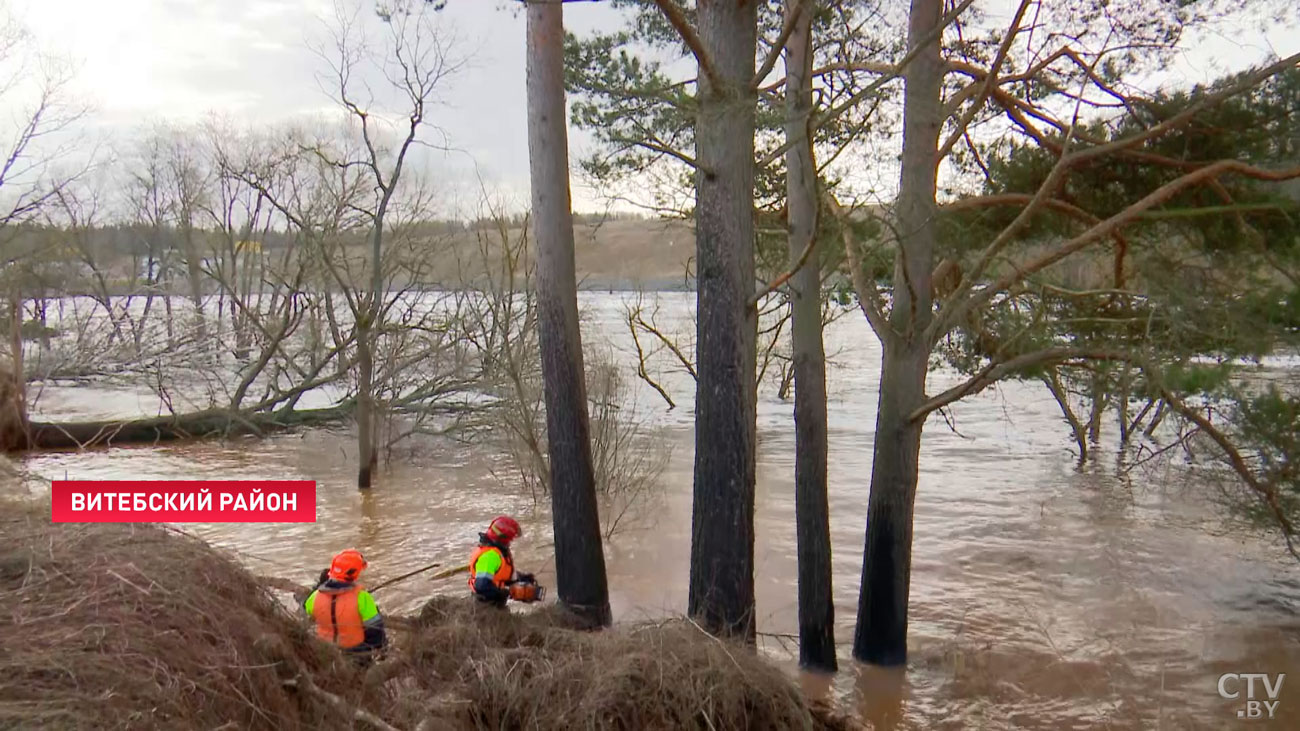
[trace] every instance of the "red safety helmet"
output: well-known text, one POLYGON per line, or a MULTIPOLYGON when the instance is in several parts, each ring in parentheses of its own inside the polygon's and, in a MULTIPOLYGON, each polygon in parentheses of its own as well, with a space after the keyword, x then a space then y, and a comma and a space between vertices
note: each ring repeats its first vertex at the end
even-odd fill
POLYGON ((348 582, 355 581, 368 566, 367 562, 359 551, 352 549, 346 549, 333 557, 329 571, 329 579, 348 582))
POLYGON ((502 542, 508 544, 516 538, 522 535, 522 530, 518 522, 509 516, 502 515, 494 519, 488 527, 487 532, 488 536, 502 542))

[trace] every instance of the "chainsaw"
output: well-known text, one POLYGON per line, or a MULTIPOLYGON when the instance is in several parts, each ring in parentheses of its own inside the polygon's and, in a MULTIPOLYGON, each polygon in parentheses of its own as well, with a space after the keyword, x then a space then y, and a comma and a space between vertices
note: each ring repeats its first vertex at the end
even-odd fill
POLYGON ((518 602, 527 603, 542 601, 545 597, 545 588, 535 582, 533 574, 521 574, 509 587, 510 598, 518 602))

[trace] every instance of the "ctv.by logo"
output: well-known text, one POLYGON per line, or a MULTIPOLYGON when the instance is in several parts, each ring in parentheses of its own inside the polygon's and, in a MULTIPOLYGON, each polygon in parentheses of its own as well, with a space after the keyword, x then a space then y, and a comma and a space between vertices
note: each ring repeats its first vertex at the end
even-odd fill
POLYGON ((1273 719, 1279 702, 1278 698, 1286 673, 1280 673, 1274 678, 1268 674, 1258 673, 1227 673, 1219 677, 1217 686, 1220 696, 1229 700, 1236 700, 1240 698, 1244 684, 1246 705, 1236 711, 1237 718, 1257 720, 1273 719), (1259 681, 1267 700, 1258 700, 1256 681, 1259 681))

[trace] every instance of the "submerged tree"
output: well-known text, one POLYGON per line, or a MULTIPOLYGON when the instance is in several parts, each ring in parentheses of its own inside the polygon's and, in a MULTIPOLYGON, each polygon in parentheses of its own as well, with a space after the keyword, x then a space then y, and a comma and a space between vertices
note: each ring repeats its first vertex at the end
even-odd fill
POLYGON ((827 487, 827 429, 826 366, 822 330, 822 292, 820 252, 816 252, 820 203, 813 140, 807 129, 813 112, 813 57, 812 19, 818 3, 787 0, 787 16, 792 28, 785 46, 786 79, 784 88, 788 113, 785 133, 790 145, 786 155, 787 193, 792 323, 792 366, 795 395, 796 455, 796 514, 798 549, 800 664, 836 671, 830 532, 827 487))
MULTIPOLYGON (((1072 379, 1088 378, 1094 390, 1143 394, 1146 404, 1115 400, 1126 416, 1125 432, 1175 403, 1150 397, 1152 351, 1096 335, 1097 319, 1064 300, 1085 298, 1094 309, 1109 296, 1112 321, 1138 285, 1124 274, 1140 251, 1170 251, 1167 232, 1183 221, 1234 220, 1243 212, 1225 180, 1287 180, 1293 172, 1263 156, 1250 163, 1232 150, 1180 147, 1176 134, 1198 117, 1296 65, 1296 58, 1284 59, 1167 105, 1130 82, 1162 64, 1186 33, 1222 18, 1249 18, 1253 9, 1229 2, 1100 3, 1089 0, 1016 4, 1005 27, 995 27, 971 0, 949 4, 936 0, 916 0, 909 11, 907 40, 900 42, 896 16, 884 10, 868 24, 844 24, 855 33, 814 33, 814 88, 822 100, 807 127, 824 159, 887 164, 871 147, 903 144, 898 199, 891 207, 849 171, 820 164, 826 209, 835 214, 858 303, 884 348, 875 455, 854 656, 865 661, 892 665, 905 662, 912 524, 923 425, 930 415, 1006 377, 1040 378, 1065 395, 1072 379), (1036 180, 1015 190, 998 187, 1010 140, 1045 161, 1036 180), (1098 290, 1060 292, 1064 268, 1086 269, 1109 256, 1119 277, 1098 290), (927 393, 928 371, 937 355, 964 372, 968 380, 937 394, 927 393), (1208 191, 1218 202, 1196 199, 1194 213, 1168 211, 1186 191, 1208 191), (1005 216, 985 229, 970 226, 969 215, 1005 216), (1070 187, 1086 185, 1111 197, 1105 204, 1070 187), (1059 221, 1054 234, 1041 224, 1049 218, 1059 221)), ((656 24, 640 11, 630 31, 589 40, 575 67, 575 86, 587 92, 577 118, 596 128, 609 153, 588 167, 598 176, 663 167, 704 171, 699 160, 680 153, 700 132, 690 117, 698 102, 689 93, 691 82, 670 77, 636 50, 638 43, 662 51, 680 39, 694 52, 689 21, 706 10, 656 2, 674 22, 656 24)), ((770 167, 794 140, 758 156, 758 181, 770 180, 770 167)), ((757 103, 762 110, 768 90, 780 90, 786 79, 763 85, 757 103)), ((1093 431, 1095 420, 1074 417, 1076 433, 1093 431)))
MULTIPOLYGON (((727 209, 733 221, 754 221, 755 269, 764 275, 761 283, 751 274, 749 307, 759 323, 762 346, 755 381, 774 372, 782 399, 794 381, 796 418, 801 660, 807 667, 835 667, 829 528, 826 493, 825 355, 820 333, 824 322, 842 310, 822 297, 844 253, 838 228, 819 214, 837 181, 829 166, 866 130, 877 87, 856 81, 858 55, 876 47, 868 30, 877 17, 874 11, 855 4, 800 2, 760 4, 754 21, 759 31, 748 95, 734 99, 754 114, 752 156, 734 155, 706 167, 699 154, 709 82, 707 65, 699 61, 702 45, 694 33, 707 11, 708 3, 682 8, 673 3, 627 2, 635 11, 626 30, 573 42, 570 84, 579 96, 574 117, 606 145, 583 166, 608 189, 621 178, 661 181, 652 191, 655 209, 703 219, 703 186, 717 174, 717 165, 738 170, 753 158, 755 181, 749 205, 727 209), (695 57, 699 71, 695 79, 673 77, 661 59, 684 53, 695 57), (679 181, 695 186, 694 202, 674 203, 679 181), (778 346, 788 327, 793 341, 787 355, 778 346), (771 79, 784 50, 787 73, 771 79)), ((697 384, 697 400, 709 392, 698 364, 711 357, 704 312, 706 260, 701 253, 697 337, 689 347, 658 328, 640 304, 628 310, 628 325, 641 359, 641 375, 673 406, 672 398, 645 370, 647 349, 666 349, 697 384)), ((752 511, 719 540, 752 542, 752 511)), ((712 439, 704 422, 697 422, 697 440, 712 439)), ((696 500, 697 522, 706 503, 696 500)), ((697 498, 706 493, 697 475, 697 498)))
POLYGON ((708 630, 754 637, 753 521, 756 449, 755 343, 757 318, 751 303, 754 287, 753 159, 755 120, 754 87, 757 0, 705 0, 696 8, 698 36, 684 22, 671 0, 660 3, 692 49, 700 68, 695 157, 700 169, 696 176, 697 344, 696 437, 691 562, 688 609, 708 630))
MULTIPOLYGON (((885 306, 870 277, 860 277, 859 297, 885 347, 861 597, 853 654, 864 661, 891 665, 905 662, 912 519, 922 426, 929 415, 1006 377, 1037 374, 1050 367, 1095 367, 1102 362, 1128 362, 1143 368, 1161 354, 1152 342, 1087 338, 1090 322, 1040 296, 1063 261, 1083 262, 1108 245, 1114 245, 1115 272, 1123 272, 1125 258, 1159 251, 1170 228, 1141 229, 1142 220, 1176 204, 1182 195, 1219 195, 1225 175, 1274 181, 1300 175, 1300 171, 1257 166, 1222 152, 1179 147, 1174 140, 1203 113, 1296 65, 1296 58, 1282 60, 1166 108, 1135 91, 1119 92, 1114 78, 1135 63, 1124 44, 1112 43, 1086 52, 1069 36, 1053 38, 1046 49, 1030 45, 1034 26, 1026 22, 1029 3, 1022 3, 984 68, 967 60, 944 59, 941 51, 942 3, 937 0, 913 2, 904 105, 904 151, 898 209, 889 219, 896 251, 891 298, 885 306), (994 156, 1000 148, 973 142, 972 122, 992 123, 1003 115, 1043 162, 1039 179, 1019 191, 998 189, 994 156), (968 163, 989 181, 990 191, 939 204, 936 168, 958 144, 965 145, 968 163), (939 212, 1006 209, 1008 220, 985 236, 965 225, 941 236, 939 212), (937 348, 968 373, 969 379, 936 395, 924 392, 930 357, 937 348), (1068 219, 1073 227, 1058 236, 1034 235, 1033 224, 1051 216, 1068 219), (1014 48, 1026 53, 1022 43, 1043 59, 1019 72, 1003 71, 1014 48), (945 78, 951 74, 968 80, 943 98, 945 78), (951 274, 937 284, 933 272, 951 274)), ((1143 11, 1134 7, 1125 12, 1090 16, 1108 27, 1104 37, 1136 38, 1181 22, 1181 9, 1120 28, 1143 11)), ((1123 302, 1135 282, 1120 276, 1112 285, 1109 320, 1132 322, 1123 302)), ((1193 217, 1223 214, 1197 198, 1193 217)))
MULTIPOLYGON (((827 76, 852 82, 851 66, 837 62, 830 39, 856 38, 870 14, 855 5, 796 2, 785 5, 760 3, 746 25, 757 33, 755 47, 746 50, 748 81, 733 80, 727 103, 753 117, 742 133, 735 119, 727 134, 746 139, 750 154, 727 154, 705 164, 702 153, 712 145, 711 115, 719 108, 711 54, 701 29, 715 8, 709 2, 683 8, 672 2, 623 2, 634 10, 627 30, 571 41, 570 85, 578 95, 574 118, 606 145, 583 165, 586 171, 611 190, 625 177, 644 190, 647 177, 659 183, 649 191, 658 211, 694 217, 697 225, 697 334, 690 346, 661 331, 640 305, 628 309, 628 325, 641 359, 641 375, 673 406, 674 400, 645 370, 646 348, 667 350, 696 383, 697 407, 717 393, 704 374, 706 361, 722 357, 711 342, 732 337, 736 326, 708 316, 705 306, 717 297, 706 225, 723 230, 719 211, 705 211, 712 184, 753 165, 748 202, 725 208, 730 225, 752 242, 740 291, 747 291, 746 314, 759 330, 745 352, 759 351, 743 371, 757 382, 774 373, 783 399, 794 380, 800 446, 798 471, 801 609, 805 665, 834 667, 829 531, 826 509, 824 355, 820 337, 823 320, 835 314, 823 308, 823 280, 834 271, 843 247, 818 215, 823 191, 835 184, 827 175, 828 162, 819 162, 815 150, 848 143, 862 133, 862 114, 873 91, 855 83, 825 84, 827 76), (691 56, 699 71, 694 79, 679 80, 667 73, 662 57, 691 56), (805 70, 769 81, 788 44, 787 68, 805 70), (787 355, 780 345, 788 327, 795 340, 787 355), (784 97, 781 90, 790 77, 797 81, 784 97)), ((697 469, 695 546, 703 550, 715 538, 734 553, 744 541, 752 555, 752 486, 744 488, 744 512, 721 531, 709 515, 717 489, 709 486, 697 469)), ((735 451, 742 442, 720 436, 698 411, 697 466, 704 465, 699 449, 712 443, 735 451)), ((705 588, 719 595, 732 589, 709 581, 693 562, 692 608, 700 607, 705 588)), ((739 600, 752 608, 752 572, 732 557, 731 563, 750 576, 739 600)))
POLYGON ((755 473, 755 389, 757 314, 755 307, 754 146, 757 88, 755 78, 759 1, 704 0, 688 11, 673 0, 619 0, 618 5, 634 8, 642 29, 661 43, 686 51, 699 69, 695 94, 615 48, 627 42, 627 35, 601 36, 570 46, 568 83, 584 98, 574 104, 575 123, 585 127, 603 127, 601 138, 623 146, 630 156, 617 161, 587 161, 587 169, 628 171, 638 165, 642 154, 664 155, 686 166, 686 184, 693 190, 696 243, 697 320, 696 337, 696 438, 689 613, 710 631, 754 637, 753 516, 755 473), (640 95, 621 92, 617 87, 639 86, 640 95), (651 97, 656 101, 641 105, 637 100, 651 97), (628 139, 628 129, 642 132, 628 139), (681 148, 693 144, 693 153, 681 148), (612 76, 614 85, 602 83, 612 76))
POLYGON ((26 28, 11 15, 6 4, 0 2, 0 78, 0 107, 6 111, 0 123, 0 256, 5 272, 0 276, 10 363, 0 377, 0 449, 20 448, 28 442, 29 422, 23 359, 23 276, 28 263, 39 257, 39 249, 27 230, 85 168, 68 170, 59 169, 74 150, 74 144, 61 134, 83 116, 83 110, 73 102, 69 87, 73 78, 66 64, 39 52, 26 28))
MULTIPOLYGON (((1047 343, 1068 341, 1076 348, 1112 353, 1114 361, 1066 361, 1024 373, 1049 380, 1078 439, 1097 440, 1103 423, 1117 422, 1121 446, 1141 450, 1163 420, 1186 422, 1202 444, 1221 454, 1251 499, 1246 502, 1291 540, 1295 518, 1286 504, 1288 449, 1284 429, 1269 437, 1263 424, 1285 419, 1290 408, 1286 378, 1262 387, 1251 383, 1251 372, 1263 357, 1298 344, 1297 290, 1300 197, 1294 184, 1273 181, 1294 176, 1300 161, 1300 69, 1292 62, 1274 75, 1253 70, 1193 90, 1153 94, 1130 114, 1080 130, 1079 134, 1110 142, 1123 140, 1193 109, 1195 114, 1123 156, 1075 168, 1054 199, 1069 200, 1074 208, 1056 207, 1042 211, 1027 225, 1022 237, 1039 241, 1059 239, 1077 230, 1080 210, 1101 218, 1119 216, 1130 202, 1154 190, 1163 191, 1160 203, 1129 218, 1111 237, 1108 248, 1083 252, 1037 273, 952 334, 942 350, 954 365, 969 372, 986 366, 985 358, 1019 356, 1047 343), (1233 175, 1213 176, 1192 184, 1185 178, 1214 161, 1233 175), (1075 415, 1068 394, 1081 392, 1085 417, 1075 415)), ((1051 152, 1034 143, 990 151, 986 196, 1028 196, 1043 185, 1056 163, 1051 152)), ((1014 213, 1003 208, 981 209, 956 200, 945 224, 951 235, 990 235, 1007 225, 1014 213)))
POLYGON ((366 12, 336 8, 336 31, 332 46, 319 51, 332 70, 328 82, 335 99, 357 127, 362 141, 361 154, 355 158, 327 160, 331 165, 362 168, 373 181, 375 194, 358 207, 370 224, 369 288, 347 299, 356 324, 358 391, 356 417, 358 436, 358 488, 369 489, 378 463, 380 414, 375 394, 375 356, 384 327, 383 318, 393 299, 384 289, 386 221, 412 151, 418 144, 428 144, 421 136, 428 130, 430 109, 444 80, 460 66, 450 55, 449 45, 431 20, 434 9, 417 5, 381 15, 380 47, 375 48, 367 30, 366 12), (385 119, 385 113, 397 116, 397 121, 385 119))

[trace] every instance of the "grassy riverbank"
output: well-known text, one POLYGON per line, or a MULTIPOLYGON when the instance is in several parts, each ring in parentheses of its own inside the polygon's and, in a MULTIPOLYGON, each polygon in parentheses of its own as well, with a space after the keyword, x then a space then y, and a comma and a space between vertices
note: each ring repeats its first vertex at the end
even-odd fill
POLYGON ((713 639, 683 620, 586 632, 555 607, 527 613, 501 614, 460 599, 432 599, 417 617, 391 618, 393 646, 385 659, 364 673, 310 635, 306 623, 282 606, 258 580, 227 556, 190 537, 149 525, 53 525, 46 510, 0 501, 0 596, 6 607, 0 623, 0 727, 211 729, 326 729, 559 728, 839 729, 852 724, 808 702, 788 677, 741 646, 713 639))

